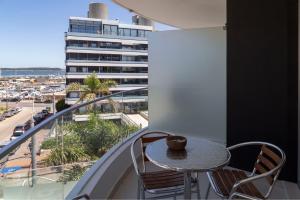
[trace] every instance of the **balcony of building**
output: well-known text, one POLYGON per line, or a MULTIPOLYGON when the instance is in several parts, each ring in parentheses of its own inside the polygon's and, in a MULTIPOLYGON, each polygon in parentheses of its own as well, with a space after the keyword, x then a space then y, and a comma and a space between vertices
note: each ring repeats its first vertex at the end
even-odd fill
POLYGON ((66 47, 66 53, 80 53, 103 54, 108 54, 127 55, 132 55, 136 56, 141 55, 147 55, 147 50, 142 50, 131 48, 121 48, 117 49, 113 48, 105 48, 87 47, 83 47, 70 46, 66 47))
POLYGON ((110 39, 115 42, 118 41, 131 41, 146 42, 147 44, 147 37, 139 37, 125 36, 119 35, 101 34, 85 33, 83 32, 66 32, 65 35, 66 38, 69 39, 75 39, 82 38, 80 39, 89 38, 95 38, 96 41, 97 39, 98 38, 102 38, 106 40, 104 41, 108 41, 110 39))
MULTIPOLYGON (((148 74, 146 73, 98 73, 97 76, 100 79, 146 79, 148 78, 148 74)), ((70 72, 66 74, 66 78, 71 79, 83 79, 87 77, 91 73, 75 72, 70 72)))

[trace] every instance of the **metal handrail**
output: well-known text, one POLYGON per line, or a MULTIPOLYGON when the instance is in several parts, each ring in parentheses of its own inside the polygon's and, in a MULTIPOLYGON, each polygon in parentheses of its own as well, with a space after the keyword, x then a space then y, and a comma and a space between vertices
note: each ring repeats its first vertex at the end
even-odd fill
POLYGON ((85 102, 71 106, 71 107, 56 113, 43 121, 39 124, 26 131, 25 133, 4 147, 0 149, 0 159, 4 158, 7 155, 13 150, 30 138, 40 130, 50 123, 67 113, 71 112, 80 108, 97 102, 112 97, 120 95, 126 93, 144 90, 149 88, 145 87, 144 88, 140 88, 132 90, 118 92, 118 93, 113 94, 97 98, 91 101, 85 102))

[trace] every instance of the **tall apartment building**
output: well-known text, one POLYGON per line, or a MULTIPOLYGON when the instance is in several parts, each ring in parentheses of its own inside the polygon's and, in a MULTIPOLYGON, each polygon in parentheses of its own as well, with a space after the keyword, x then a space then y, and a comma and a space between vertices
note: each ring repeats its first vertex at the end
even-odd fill
MULTIPOLYGON (((109 89, 112 93, 146 87, 148 83, 148 45, 147 36, 149 32, 153 31, 152 22, 144 18, 137 16, 132 17, 133 24, 123 24, 118 20, 107 20, 108 12, 106 5, 101 3, 90 3, 89 8, 88 17, 70 17, 69 22, 69 28, 65 35, 66 46, 65 50, 66 56, 66 83, 67 85, 73 82, 83 83, 84 78, 93 72, 97 73, 98 78, 102 80, 113 80, 117 83, 116 87, 109 89)), ((66 103, 73 104, 78 100, 80 93, 75 91, 67 93, 66 103)))

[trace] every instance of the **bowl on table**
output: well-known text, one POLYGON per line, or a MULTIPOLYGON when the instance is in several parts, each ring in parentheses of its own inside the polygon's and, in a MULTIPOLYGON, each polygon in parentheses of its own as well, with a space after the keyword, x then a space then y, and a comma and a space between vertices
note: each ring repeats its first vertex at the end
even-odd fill
POLYGON ((168 136, 166 139, 166 143, 170 150, 180 151, 185 150, 185 147, 187 143, 187 139, 185 137, 181 136, 168 136))

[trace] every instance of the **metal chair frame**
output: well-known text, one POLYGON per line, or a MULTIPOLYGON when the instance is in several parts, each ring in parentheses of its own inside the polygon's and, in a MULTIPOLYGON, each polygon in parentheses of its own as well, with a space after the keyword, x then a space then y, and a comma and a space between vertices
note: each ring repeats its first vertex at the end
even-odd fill
MULTIPOLYGON (((162 137, 166 137, 173 134, 167 132, 157 131, 150 131, 141 135, 132 143, 131 148, 131 155, 135 171, 138 177, 137 200, 138 199, 145 199, 145 194, 147 193, 160 196, 151 197, 154 199, 161 198, 165 198, 172 197, 176 198, 177 195, 180 195, 184 193, 184 185, 176 186, 177 187, 172 187, 157 189, 146 189, 144 186, 143 182, 137 161, 134 148, 135 148, 135 144, 139 141, 144 137, 151 134, 156 135, 161 135, 162 137)), ((198 175, 195 176, 197 177, 192 180, 193 186, 197 185, 196 186, 197 192, 197 198, 200 199, 200 190, 199 186, 198 175)), ((145 155, 144 154, 143 147, 144 147, 142 142, 141 141, 142 157, 142 173, 146 173, 146 167, 144 159, 145 155)))
MULTIPOLYGON (((219 190, 214 182, 212 177, 211 172, 207 172, 207 174, 209 181, 209 186, 206 195, 206 199, 208 198, 210 187, 212 187, 216 194, 222 198, 227 198, 231 199, 234 197, 239 197, 247 199, 261 199, 256 197, 255 197, 244 194, 237 191, 237 190, 241 185, 252 182, 259 179, 263 179, 270 176, 274 175, 272 182, 264 196, 263 195, 264 199, 267 199, 271 193, 274 185, 286 160, 286 156, 283 150, 276 146, 270 143, 257 141, 252 141, 254 142, 246 142, 238 144, 232 146, 227 148, 229 151, 234 150, 242 147, 249 146, 263 146, 263 145, 271 147, 277 150, 280 155, 281 159, 279 163, 272 169, 266 172, 260 174, 256 174, 256 170, 255 166, 252 172, 248 177, 248 178, 237 181, 233 186, 229 195, 230 196, 224 196, 219 190)), ((259 154, 259 155, 263 155, 262 149, 259 154)), ((256 164, 260 162, 258 158, 255 164, 256 164)))

